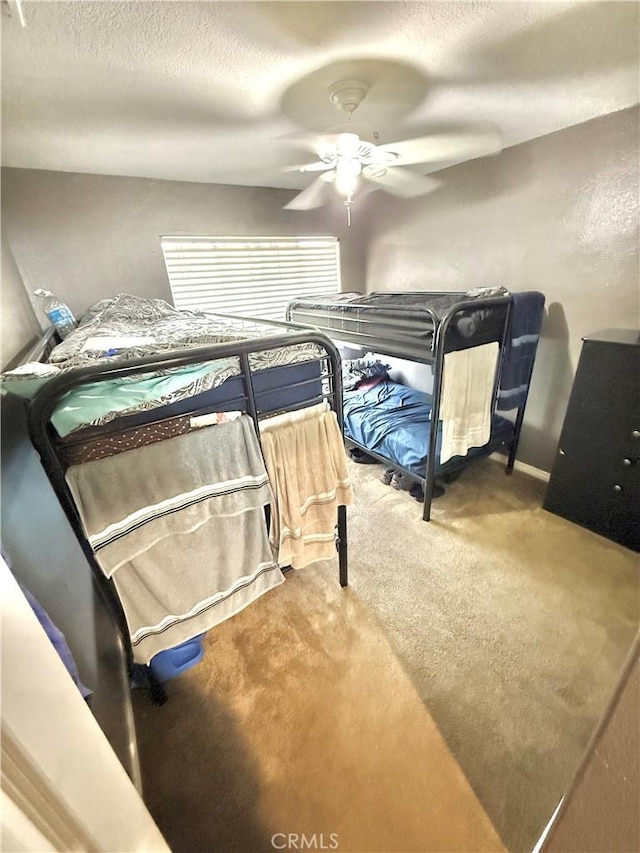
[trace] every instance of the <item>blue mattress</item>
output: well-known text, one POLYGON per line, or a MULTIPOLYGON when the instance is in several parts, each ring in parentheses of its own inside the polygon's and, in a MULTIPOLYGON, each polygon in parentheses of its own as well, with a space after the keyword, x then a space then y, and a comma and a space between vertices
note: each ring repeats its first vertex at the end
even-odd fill
MULTIPOLYGON (((424 477, 428 452, 432 398, 429 394, 417 391, 406 386, 388 380, 367 389, 344 393, 344 413, 345 435, 359 444, 420 476, 424 477)), ((508 440, 513 436, 513 423, 497 414, 493 420, 491 444, 499 444, 501 439, 508 440)), ((471 449, 467 457, 484 454, 487 448, 471 449)), ((453 467, 462 457, 453 457, 442 469, 453 467)), ((440 434, 439 428, 437 445, 439 458, 440 434)), ((436 463, 436 471, 441 470, 440 466, 436 463)))
MULTIPOLYGON (((277 366, 253 372, 252 377, 255 399, 259 413, 265 414, 287 409, 311 400, 322 394, 322 363, 318 360, 277 366)), ((241 376, 227 378, 220 386, 198 395, 154 410, 154 418, 169 417, 186 413, 202 408, 216 409, 220 411, 237 408, 245 408, 244 399, 244 384, 241 376)))

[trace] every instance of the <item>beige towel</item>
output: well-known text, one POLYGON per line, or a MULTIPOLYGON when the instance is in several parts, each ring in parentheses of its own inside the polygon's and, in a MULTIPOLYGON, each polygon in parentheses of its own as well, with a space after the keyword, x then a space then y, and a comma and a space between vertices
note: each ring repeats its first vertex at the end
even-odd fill
POLYGON ((442 422, 442 436, 440 458, 441 464, 456 455, 465 455, 471 447, 483 447, 490 440, 492 402, 499 349, 496 341, 487 344, 445 354, 440 415, 442 422))
POLYGON ((261 423, 262 444, 266 466, 275 499, 272 509, 270 539, 280 565, 301 568, 315 561, 335 556, 335 530, 338 506, 352 504, 353 495, 348 476, 343 440, 335 412, 329 410, 325 403, 299 411, 275 417, 261 423))

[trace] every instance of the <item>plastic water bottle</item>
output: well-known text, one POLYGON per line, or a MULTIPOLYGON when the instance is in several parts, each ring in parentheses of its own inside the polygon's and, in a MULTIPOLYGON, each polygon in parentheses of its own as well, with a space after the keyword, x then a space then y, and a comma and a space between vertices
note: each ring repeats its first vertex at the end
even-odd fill
POLYGON ((42 289, 37 289, 34 293, 43 312, 63 340, 76 326, 76 321, 72 312, 66 304, 55 296, 49 291, 42 289))

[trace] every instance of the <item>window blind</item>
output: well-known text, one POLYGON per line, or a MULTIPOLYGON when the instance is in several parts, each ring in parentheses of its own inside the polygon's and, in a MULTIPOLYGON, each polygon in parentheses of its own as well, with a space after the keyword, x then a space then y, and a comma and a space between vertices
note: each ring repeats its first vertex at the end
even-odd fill
POLYGON ((332 237, 177 237, 167 236, 160 239, 175 307, 179 309, 197 310, 248 315, 265 319, 284 320, 286 307, 293 298, 340 292, 340 263, 338 238, 332 237))

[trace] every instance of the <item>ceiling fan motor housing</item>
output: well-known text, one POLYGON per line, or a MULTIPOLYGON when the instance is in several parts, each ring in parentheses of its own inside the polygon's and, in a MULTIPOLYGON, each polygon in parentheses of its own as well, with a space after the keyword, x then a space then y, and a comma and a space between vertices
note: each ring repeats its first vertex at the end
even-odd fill
POLYGON ((331 102, 346 114, 351 115, 361 104, 369 89, 369 84, 363 81, 355 79, 346 79, 332 84, 328 89, 331 102))

